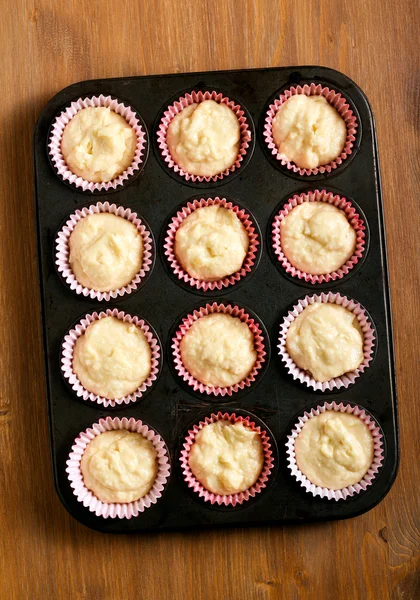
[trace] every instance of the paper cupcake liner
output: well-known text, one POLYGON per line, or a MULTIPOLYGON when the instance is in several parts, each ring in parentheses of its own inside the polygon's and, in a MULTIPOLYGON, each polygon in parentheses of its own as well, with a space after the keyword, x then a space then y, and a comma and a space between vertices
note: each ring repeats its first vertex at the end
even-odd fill
POLYGON ((164 243, 164 247, 165 255, 172 270, 179 279, 204 292, 208 291, 219 290, 235 284, 252 270, 260 242, 253 223, 245 210, 240 208, 224 198, 215 197, 207 199, 201 198, 200 200, 196 199, 186 204, 172 219, 168 228, 164 243), (187 217, 197 209, 215 205, 231 210, 236 215, 244 226, 247 232, 249 240, 249 247, 241 269, 231 275, 215 281, 206 281, 195 278, 189 275, 182 267, 177 258, 174 251, 176 234, 183 221, 187 217))
POLYGON ((192 314, 187 315, 182 321, 175 335, 172 339, 172 345, 174 365, 178 374, 194 391, 215 396, 229 396, 252 385, 263 366, 266 359, 266 347, 262 330, 257 322, 247 314, 245 310, 236 306, 220 304, 214 302, 198 309, 194 310, 192 314), (206 385, 200 382, 189 373, 183 364, 180 349, 180 344, 181 340, 195 321, 204 316, 212 313, 221 313, 230 315, 238 318, 243 322, 247 324, 254 336, 254 345, 257 355, 256 361, 249 375, 242 381, 232 386, 223 387, 206 385))
POLYGON ((134 315, 134 317, 116 309, 108 309, 99 313, 95 312, 87 315, 73 328, 68 333, 64 338, 62 345, 61 364, 62 373, 64 377, 77 396, 85 401, 89 400, 105 407, 114 407, 118 405, 127 404, 134 402, 141 398, 144 394, 154 383, 157 379, 159 373, 161 361, 161 349, 160 344, 152 332, 151 327, 143 320, 134 315), (76 342, 79 337, 84 334, 91 323, 105 317, 114 317, 124 322, 136 325, 141 329, 147 340, 150 346, 152 354, 151 359, 151 371, 147 379, 132 393, 123 397, 112 399, 107 398, 93 393, 84 388, 76 374, 73 370, 73 355, 76 342))
POLYGON ((134 110, 110 96, 99 95, 74 101, 54 121, 51 129, 48 147, 51 161, 59 177, 66 182, 89 192, 114 190, 119 186, 124 184, 140 167, 144 160, 146 141, 146 134, 134 110), (61 143, 64 130, 69 121, 81 110, 90 107, 107 107, 123 117, 136 133, 137 141, 135 153, 131 165, 122 173, 113 180, 106 182, 90 182, 75 174, 70 170, 64 159, 61 148, 61 143))
POLYGON ((384 457, 383 440, 383 436, 379 427, 370 415, 369 415, 360 407, 342 403, 338 404, 334 402, 321 405, 300 417, 286 443, 288 467, 292 475, 306 491, 310 493, 314 496, 318 496, 332 500, 344 500, 348 497, 359 493, 371 485, 382 465, 384 457), (295 442, 304 425, 308 420, 325 412, 330 410, 338 412, 353 414, 358 417, 366 424, 372 435, 374 443, 374 455, 372 464, 365 476, 356 484, 337 490, 317 486, 309 481, 305 475, 301 472, 297 465, 295 451, 295 442))
POLYGON ((302 175, 313 175, 326 173, 330 173, 339 166, 352 154, 354 143, 356 139, 356 132, 358 125, 357 120, 349 104, 341 94, 327 87, 324 87, 320 84, 311 83, 310 85, 298 86, 286 90, 270 105, 265 118, 263 135, 266 143, 271 153, 283 166, 297 174, 302 175), (321 95, 334 107, 345 122, 347 131, 346 141, 340 156, 326 165, 320 166, 313 169, 300 168, 296 164, 281 157, 277 147, 274 141, 272 130, 272 123, 281 105, 285 103, 290 97, 298 94, 304 94, 308 96, 321 95))
POLYGON ((219 505, 232 506, 240 505, 252 497, 254 497, 264 489, 269 478, 274 464, 274 460, 269 435, 252 421, 250 416, 244 417, 238 416, 234 413, 223 413, 220 411, 216 414, 212 414, 188 431, 188 435, 184 441, 183 448, 181 452, 180 461, 184 478, 189 488, 192 488, 204 501, 219 505), (206 425, 216 422, 219 420, 228 420, 233 424, 241 421, 247 427, 260 434, 263 447, 264 457, 264 464, 263 469, 256 483, 244 492, 227 495, 214 494, 206 489, 194 476, 189 465, 189 455, 197 433, 206 425))
POLYGON ((58 271, 61 275, 63 280, 75 293, 100 301, 109 301, 135 292, 143 282, 145 277, 151 270, 153 263, 153 240, 151 234, 137 214, 128 209, 113 204, 98 202, 97 204, 78 210, 70 216, 57 235, 55 242, 55 263, 58 271), (78 282, 72 270, 69 260, 70 255, 69 242, 70 237, 77 223, 87 216, 101 213, 109 213, 124 218, 135 225, 143 240, 143 258, 141 268, 130 282, 125 286, 109 292, 101 292, 97 290, 87 288, 78 282))
POLYGON ((351 271, 361 259, 365 250, 365 224, 350 201, 345 198, 331 192, 324 190, 316 190, 305 193, 294 195, 282 209, 274 218, 272 226, 272 244, 275 255, 282 266, 288 274, 309 283, 316 284, 325 283, 341 279, 351 271), (297 206, 306 202, 314 202, 323 202, 331 204, 338 208, 344 212, 350 224, 356 232, 356 245, 353 255, 336 271, 320 275, 310 274, 300 270, 292 265, 283 252, 281 242, 281 223, 290 212, 297 206))
POLYGON ((181 97, 165 111, 159 125, 157 132, 157 142, 163 158, 168 168, 173 169, 175 173, 183 177, 188 181, 195 182, 214 182, 223 178, 241 167, 241 164, 248 150, 251 139, 251 130, 247 121, 244 111, 239 104, 235 104, 235 102, 215 91, 197 92, 193 91, 181 97), (168 126, 174 117, 185 108, 194 103, 199 103, 205 100, 213 100, 220 104, 226 104, 235 114, 239 122, 240 128, 240 145, 238 155, 236 161, 232 166, 221 173, 213 176, 200 176, 191 174, 185 171, 175 162, 170 153, 166 139, 168 126))
POLYGON ((84 432, 80 433, 75 440, 68 458, 66 471, 74 494, 78 501, 98 516, 105 518, 124 518, 129 519, 137 516, 159 500, 170 475, 170 463, 168 453, 164 442, 160 435, 139 420, 132 418, 115 418, 107 417, 94 424, 84 432), (132 432, 140 433, 152 443, 157 453, 158 471, 154 484, 148 493, 138 500, 127 503, 105 503, 98 499, 84 484, 81 468, 81 460, 87 446, 96 436, 107 431, 125 429, 132 432))
POLYGON ((322 391, 345 388, 346 389, 366 370, 372 361, 375 342, 375 336, 374 329, 368 318, 364 308, 356 301, 348 298, 337 293, 328 292, 319 295, 307 296, 299 301, 288 314, 284 319, 280 327, 279 341, 278 346, 281 359, 285 365, 288 372, 294 379, 303 383, 317 391, 322 391), (299 368, 287 352, 286 343, 287 334, 291 323, 307 306, 318 302, 326 303, 328 302, 337 304, 342 306, 350 311, 356 316, 364 337, 364 346, 363 344, 364 357, 363 361, 355 371, 348 372, 339 377, 334 378, 325 382, 316 381, 308 372, 299 368))

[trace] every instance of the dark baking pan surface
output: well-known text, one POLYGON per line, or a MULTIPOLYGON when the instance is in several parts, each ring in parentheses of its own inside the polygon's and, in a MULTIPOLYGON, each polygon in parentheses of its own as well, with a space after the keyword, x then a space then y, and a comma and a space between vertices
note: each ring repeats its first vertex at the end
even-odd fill
POLYGON ((374 119, 368 102, 362 91, 346 76, 329 68, 298 67, 166 75, 86 81, 69 86, 57 94, 46 106, 37 123, 34 140, 37 221, 43 332, 54 481, 63 504, 78 521, 94 529, 111 533, 236 526, 343 519, 358 515, 374 507, 390 490, 399 464, 396 394, 390 306, 380 179, 374 119), (172 470, 168 487, 159 502, 130 520, 98 518, 75 499, 66 474, 66 461, 73 442, 79 433, 107 415, 140 419, 161 433, 170 451, 172 470), (137 403, 111 410, 77 399, 63 381, 59 362, 61 342, 70 325, 85 314, 113 306, 146 319, 156 329, 165 351, 161 376, 151 392, 137 403), (95 302, 73 294, 58 277, 54 267, 53 244, 58 227, 69 214, 103 199, 134 210, 149 223, 156 242, 157 257, 153 272, 140 291, 113 304, 95 302), (135 108, 143 119, 149 133, 150 151, 143 171, 127 186, 107 195, 83 193, 63 184, 52 169, 47 152, 47 138, 52 119, 76 98, 101 94, 115 96, 135 108), (283 368, 276 349, 279 324, 289 307, 299 298, 330 289, 359 301, 372 317, 377 333, 376 356, 367 371, 346 390, 328 394, 316 393, 296 384, 283 368), (263 378, 245 394, 210 400, 193 393, 175 377, 168 354, 168 337, 180 316, 200 305, 222 299, 253 310, 267 329, 271 344, 271 359, 263 378), (367 409, 380 424, 385 438, 385 459, 379 475, 367 490, 343 502, 314 498, 296 483, 286 468, 285 439, 298 415, 307 409, 332 400, 355 403, 367 409), (239 286, 228 287, 220 297, 200 295, 180 285, 168 274, 161 247, 162 230, 177 207, 191 198, 212 195, 225 196, 248 208, 260 227, 263 246, 259 264, 251 276, 239 286), (293 194, 319 188, 335 191, 357 202, 366 217, 370 235, 369 250, 363 264, 350 276, 328 286, 308 286, 281 274, 270 255, 268 233, 272 212, 293 194), (244 505, 229 509, 210 506, 189 491, 181 476, 179 461, 180 444, 188 427, 202 417, 220 409, 250 412, 267 425, 277 444, 275 471, 267 489, 244 505), (180 178, 170 176, 159 157, 155 130, 158 119, 171 100, 187 90, 208 90, 217 89, 244 105, 255 126, 255 146, 246 166, 220 184, 192 186, 180 178), (331 174, 310 178, 292 176, 267 157, 261 133, 266 108, 283 87, 306 82, 321 82, 341 92, 357 111, 361 126, 353 158, 331 174))

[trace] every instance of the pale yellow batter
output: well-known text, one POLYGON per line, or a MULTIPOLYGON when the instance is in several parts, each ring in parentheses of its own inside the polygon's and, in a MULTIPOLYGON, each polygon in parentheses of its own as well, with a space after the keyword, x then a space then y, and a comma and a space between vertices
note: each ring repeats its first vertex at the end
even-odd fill
POLYGON ((143 254, 143 243, 142 236, 133 223, 121 217, 108 213, 100 213, 86 216, 78 222, 70 236, 69 243, 70 254, 69 261, 73 272, 78 282, 87 288, 105 292, 119 289, 130 283, 136 274, 141 269, 143 254))
POLYGON ((310 482, 318 486, 336 490, 358 483, 368 471, 373 461, 374 451, 373 437, 365 423, 355 415, 333 411, 328 411, 309 419, 304 425, 295 442, 295 450, 297 466, 310 482))
POLYGON ((114 317, 105 317, 91 323, 75 343, 73 358, 73 370, 84 387, 90 392, 109 399, 117 399, 133 393, 149 376, 151 369, 151 348, 142 330, 135 325, 120 320, 114 317))
POLYGON ((182 223, 176 233, 175 240, 175 254, 180 264, 192 277, 206 281, 211 281, 220 279, 230 275, 241 269, 244 260, 249 246, 249 239, 245 227, 233 211, 217 205, 195 209, 182 223))
POLYGON ((148 493, 153 485, 158 471, 157 453, 151 441, 147 440, 142 434, 125 430, 113 430, 99 434, 88 444, 81 460, 81 470, 85 486, 100 500, 107 503, 127 503, 140 499, 148 493))
POLYGON ((324 202, 304 202, 294 208, 282 221, 280 226, 282 250, 291 264, 302 271, 312 274, 324 274, 333 272, 342 267, 353 254, 356 246, 356 232, 347 219, 345 213, 331 204, 324 202))
POLYGON ((346 124, 334 107, 332 107, 322 95, 307 96, 303 94, 297 94, 289 98, 285 103, 281 105, 273 120, 272 127, 273 138, 282 159, 295 163, 300 168, 312 169, 329 163, 337 158, 343 150, 347 134, 346 124))
POLYGON ((194 443, 191 448, 189 459, 189 464, 192 472, 198 481, 209 491, 216 494, 227 495, 242 492, 253 486, 260 476, 264 462, 263 448, 260 435, 241 423, 233 424, 226 420, 221 420, 205 426, 197 434, 194 443))
POLYGON ((299 368, 309 371, 316 381, 323 382, 357 369, 363 360, 363 335, 356 316, 352 312, 337 304, 317 302, 308 306, 292 321, 287 333, 286 342, 287 352, 299 368))
POLYGON ((182 361, 188 372, 196 379, 205 385, 222 387, 231 386, 240 382, 247 377, 256 362, 257 354, 254 345, 254 336, 247 324, 243 322, 238 318, 222 313, 215 313, 202 317, 195 321, 181 340, 180 347, 182 361))
POLYGON ((167 135, 167 142, 170 153, 175 162, 187 173, 200 176, 212 176, 223 172, 234 164, 238 156, 240 136, 240 124, 235 114, 227 105, 210 100, 206 100, 200 103, 189 105, 174 117, 168 126, 167 135))
POLYGON ((78 111, 65 127, 62 138, 61 149, 65 161, 72 172, 90 182, 106 182, 115 178, 130 166, 134 157, 137 140, 135 131, 122 116, 106 107, 89 107, 78 111))

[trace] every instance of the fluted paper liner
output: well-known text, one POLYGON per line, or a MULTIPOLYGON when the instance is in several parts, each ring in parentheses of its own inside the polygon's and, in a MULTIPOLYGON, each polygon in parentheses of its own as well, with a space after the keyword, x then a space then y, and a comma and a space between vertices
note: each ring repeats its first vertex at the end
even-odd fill
POLYGON ((207 199, 201 198, 189 202, 172 218, 168 228, 164 243, 164 251, 170 267, 179 280, 181 280, 200 290, 205 291, 219 290, 233 285, 248 274, 252 270, 260 242, 256 231, 252 221, 245 210, 240 208, 233 203, 224 198, 215 197, 207 199), (237 216, 245 228, 248 235, 249 243, 249 247, 241 268, 236 272, 231 275, 215 281, 205 281, 193 277, 182 267, 175 254, 175 237, 184 220, 197 209, 215 205, 231 210, 237 216))
POLYGON ((266 143, 272 155, 284 166, 295 173, 303 176, 330 173, 338 167, 352 154, 358 125, 357 120, 349 104, 346 100, 339 92, 319 84, 312 83, 301 86, 293 86, 283 92, 269 107, 265 119, 263 135, 266 143), (306 96, 321 95, 335 108, 346 124, 347 135, 344 147, 340 155, 334 160, 327 164, 312 169, 302 168, 298 167, 294 162, 288 161, 280 156, 280 153, 274 141, 272 130, 272 123, 281 105, 285 103, 290 97, 298 94, 305 94, 306 96))
POLYGON ((357 301, 348 298, 337 293, 328 292, 319 295, 307 296, 299 301, 288 314, 284 319, 280 327, 280 331, 278 347, 280 356, 282 361, 285 365, 288 372, 294 379, 303 383, 317 391, 323 391, 336 389, 347 388, 367 369, 372 360, 375 341, 374 329, 368 318, 364 308, 357 301), (325 382, 320 382, 315 380, 310 373, 299 368, 289 355, 286 346, 286 340, 289 327, 292 322, 307 306, 316 302, 333 303, 340 305, 352 312, 356 317, 361 328, 364 340, 363 345, 364 359, 357 369, 325 382))
POLYGON ((229 396, 252 385, 261 369, 266 359, 266 347, 262 330, 257 322, 246 313, 245 309, 230 305, 219 304, 215 302, 197 309, 190 314, 183 318, 175 335, 172 340, 172 345, 174 365, 178 375, 196 391, 204 394, 218 396, 229 396), (251 371, 245 379, 238 383, 231 386, 222 387, 205 385, 193 377, 187 370, 182 361, 180 349, 180 344, 181 340, 195 321, 202 317, 213 313, 221 313, 230 315, 238 318, 243 322, 247 324, 254 336, 254 345, 257 355, 256 361, 251 371))
POLYGON ((129 209, 113 204, 99 202, 95 205, 80 209, 71 215, 57 235, 55 242, 55 263, 58 271, 67 285, 76 293, 100 301, 109 301, 135 292, 143 282, 146 275, 150 272, 153 262, 153 238, 140 217, 129 209), (126 286, 107 292, 103 292, 85 287, 78 282, 73 272, 69 260, 70 256, 69 239, 78 222, 87 216, 100 213, 110 213, 125 219, 133 224, 142 237, 143 243, 143 254, 141 267, 132 280, 126 286))
POLYGON ((119 186, 123 186, 143 165, 146 143, 146 134, 134 110, 110 96, 99 95, 73 101, 53 122, 48 145, 50 157, 55 170, 59 177, 64 181, 86 192, 115 190, 119 186), (64 130, 66 126, 79 111, 89 107, 107 107, 123 117, 135 132, 137 140, 135 152, 131 165, 113 180, 106 182, 90 182, 72 172, 65 161, 61 148, 61 143, 64 130))
POLYGON ((288 466, 292 475, 304 489, 315 497, 326 498, 330 500, 344 500, 357 494, 364 490, 371 485, 382 465, 384 457, 383 438, 380 428, 370 415, 367 414, 363 408, 342 403, 338 404, 332 402, 318 406, 300 417, 287 441, 286 446, 288 466), (338 490, 320 487, 312 483, 300 470, 297 465, 295 450, 295 442, 305 423, 312 418, 317 416, 327 411, 333 411, 352 414, 358 417, 365 423, 372 435, 374 444, 374 455, 372 463, 368 471, 361 480, 357 483, 338 490))
POLYGON ((157 133, 157 142, 163 158, 168 168, 184 178, 188 181, 195 182, 214 182, 220 180, 241 167, 242 161, 248 150, 251 140, 251 131, 244 111, 240 105, 219 93, 215 91, 197 92, 193 91, 181 97, 165 111, 159 125, 157 133), (225 104, 234 112, 239 122, 240 132, 239 152, 236 161, 232 166, 220 173, 212 176, 200 176, 188 173, 181 168, 172 157, 166 139, 168 127, 173 118, 186 107, 195 103, 200 103, 205 100, 212 100, 220 104, 225 104))
POLYGON ((365 248, 365 224, 350 201, 340 195, 324 190, 316 190, 305 193, 294 195, 275 216, 272 225, 272 244, 274 252, 279 262, 288 274, 309 283, 316 284, 325 283, 341 279, 351 271, 362 258, 365 248), (337 270, 329 273, 320 275, 307 273, 293 266, 283 252, 281 240, 281 223, 286 217, 295 207, 305 202, 323 202, 328 203, 343 211, 350 224, 356 232, 356 245, 353 255, 337 270))
POLYGON ((124 518, 129 519, 137 516, 158 501, 170 476, 170 463, 168 453, 164 442, 160 435, 141 421, 133 418, 115 418, 107 417, 94 424, 84 432, 80 433, 74 442, 66 464, 66 470, 70 484, 77 499, 90 511, 103 518, 124 518), (81 460, 87 446, 96 436, 107 431, 123 429, 139 433, 152 443, 157 453, 158 470, 154 484, 148 493, 138 500, 127 503, 106 503, 100 500, 85 486, 81 470, 81 460))
POLYGON ((244 417, 238 416, 234 413, 222 413, 220 410, 217 414, 213 413, 188 431, 188 435, 184 441, 183 447, 180 458, 181 466, 184 478, 188 486, 194 490, 204 501, 214 504, 229 506, 234 506, 239 505, 260 493, 265 488, 273 467, 274 462, 269 435, 252 421, 250 416, 244 417), (197 433, 205 426, 220 420, 226 420, 233 424, 239 422, 245 426, 256 432, 260 435, 263 448, 264 458, 264 463, 262 471, 256 483, 248 489, 243 492, 227 495, 214 494, 206 489, 196 478, 193 474, 189 465, 189 455, 197 433))
POLYGON ((162 351, 159 343, 147 322, 136 316, 132 316, 116 309, 108 309, 99 313, 95 312, 87 315, 72 329, 68 333, 64 338, 62 345, 61 362, 61 367, 63 375, 74 392, 80 398, 94 402, 105 407, 109 406, 113 407, 137 401, 155 382, 159 373, 161 360, 161 355, 162 351), (119 398, 111 399, 106 398, 88 391, 81 383, 77 375, 73 370, 73 355, 76 342, 79 337, 85 333, 90 324, 105 317, 114 317, 124 322, 133 324, 140 328, 145 336, 151 348, 151 370, 148 377, 133 393, 119 398))

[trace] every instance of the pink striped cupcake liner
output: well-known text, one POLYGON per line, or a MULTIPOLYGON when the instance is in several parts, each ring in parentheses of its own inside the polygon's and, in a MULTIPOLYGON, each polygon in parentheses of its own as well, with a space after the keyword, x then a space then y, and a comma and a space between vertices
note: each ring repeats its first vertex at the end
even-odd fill
POLYGON ((154 245, 152 236, 140 217, 129 209, 113 204, 98 202, 97 204, 78 210, 70 216, 57 235, 55 242, 55 265, 62 279, 74 293, 96 300, 108 302, 112 299, 116 299, 137 291, 151 271, 153 264, 154 245), (70 237, 78 222, 87 216, 100 213, 110 213, 125 219, 133 224, 141 235, 143 240, 143 258, 141 268, 131 281, 125 286, 109 292, 103 292, 85 287, 77 281, 69 262, 70 253, 69 244, 70 237))
POLYGON ((212 304, 208 304, 195 310, 190 314, 183 318, 176 333, 172 339, 172 345, 174 366, 177 373, 195 392, 215 396, 230 396, 239 391, 251 386, 255 381, 266 360, 267 354, 266 344, 262 330, 258 322, 249 315, 244 309, 237 306, 219 304, 215 302, 212 304), (225 387, 205 385, 193 377, 187 370, 182 361, 180 346, 181 340, 195 321, 202 317, 213 313, 221 313, 230 315, 238 318, 243 322, 247 324, 254 336, 254 345, 257 355, 256 361, 249 375, 242 381, 234 385, 225 387))
POLYGON ((133 418, 115 418, 107 417, 94 424, 84 432, 80 433, 75 440, 68 458, 66 471, 75 496, 89 511, 103 518, 111 518, 130 519, 137 516, 158 501, 161 497, 170 475, 170 462, 165 443, 159 434, 141 421, 133 418), (85 486, 81 470, 81 460, 88 444, 97 436, 107 431, 123 429, 141 434, 152 443, 157 453, 158 471, 154 484, 148 493, 138 500, 127 503, 105 503, 100 500, 85 486))
POLYGON ((373 359, 375 344, 375 332, 373 327, 364 308, 356 301, 336 293, 329 292, 318 295, 307 296, 299 301, 288 314, 284 319, 280 327, 278 348, 281 359, 290 375, 296 380, 317 391, 330 391, 336 389, 347 389, 369 366, 373 359), (307 306, 319 302, 326 303, 328 302, 340 305, 350 311, 356 316, 364 337, 364 346, 363 344, 364 357, 363 361, 356 370, 349 372, 325 382, 320 382, 315 380, 310 373, 299 368, 289 355, 286 346, 287 333, 291 323, 307 306))
POLYGON ((274 158, 294 173, 303 176, 314 175, 326 173, 330 173, 338 167, 352 154, 355 141, 358 124, 356 117, 346 99, 338 92, 320 84, 311 83, 303 86, 293 86, 286 90, 270 105, 265 118, 263 135, 268 148, 274 158), (274 119, 280 107, 292 96, 303 93, 307 96, 322 95, 334 107, 345 122, 347 130, 347 135, 344 147, 340 155, 333 161, 328 164, 317 167, 313 169, 300 168, 296 164, 281 157, 273 138, 272 125, 274 119))
POLYGON ((172 219, 168 228, 164 243, 164 251, 170 267, 179 280, 183 281, 203 292, 223 289, 233 285, 250 272, 254 266, 258 250, 260 244, 257 232, 249 214, 243 209, 224 198, 215 197, 207 199, 195 199, 187 203, 172 219), (247 232, 249 240, 249 247, 241 269, 235 273, 231 275, 215 281, 206 281, 194 278, 185 271, 176 256, 174 250, 176 233, 186 217, 193 213, 196 209, 216 205, 231 210, 237 216, 244 226, 247 232))
POLYGON ((231 173, 239 169, 251 143, 251 129, 242 107, 222 94, 215 91, 197 92, 193 91, 179 98, 178 100, 168 107, 164 113, 157 130, 157 142, 162 156, 167 167, 190 182, 215 182, 222 179, 231 173), (168 126, 174 117, 185 108, 190 105, 195 103, 199 103, 205 100, 213 100, 218 103, 227 105, 235 114, 239 122, 240 128, 240 143, 238 155, 234 164, 223 172, 213 176, 199 176, 191 174, 183 170, 174 160, 171 155, 166 139, 168 126))
POLYGON ((356 210, 350 201, 343 197, 323 189, 294 195, 275 216, 272 225, 272 244, 273 250, 279 262, 288 274, 311 284, 320 284, 341 279, 351 271, 359 262, 362 259, 366 244, 365 223, 356 210), (306 273, 293 266, 285 255, 282 249, 281 238, 281 224, 284 219, 295 207, 305 202, 324 202, 335 206, 344 212, 350 224, 356 232, 356 246, 353 255, 337 270, 330 273, 318 275, 306 273))
POLYGON ((357 494, 367 489, 372 483, 376 477, 382 465, 384 459, 383 436, 380 428, 370 415, 362 408, 348 404, 331 402, 318 406, 300 417, 286 443, 286 447, 288 467, 292 475, 303 488, 315 497, 326 498, 330 500, 344 500, 357 494), (300 470, 297 465, 295 450, 295 442, 306 422, 312 418, 318 416, 327 411, 333 411, 352 414, 358 417, 365 423, 372 435, 374 444, 374 455, 372 463, 368 471, 358 483, 338 490, 323 488, 312 483, 308 479, 300 470))
POLYGON ((143 167, 146 154, 145 150, 147 141, 147 137, 144 128, 134 110, 111 96, 104 96, 103 94, 73 101, 54 121, 51 128, 48 145, 50 158, 56 172, 62 180, 85 192, 105 192, 114 190, 123 185, 137 172, 143 167), (61 143, 64 130, 66 126, 79 111, 89 107, 107 107, 123 117, 136 133, 137 141, 135 152, 132 163, 126 170, 113 180, 106 182, 90 182, 75 174, 71 171, 66 163, 61 150, 61 143))
POLYGON ((155 383, 159 374, 162 358, 162 352, 160 344, 157 338, 148 323, 136 316, 132 316, 116 309, 108 309, 99 313, 95 312, 91 314, 87 314, 75 327, 70 330, 64 338, 62 345, 61 360, 61 368, 63 376, 78 397, 86 401, 94 402, 105 407, 111 407, 127 405, 140 399, 155 383), (114 317, 124 322, 133 324, 140 328, 145 336, 151 348, 151 370, 147 379, 132 393, 126 396, 112 399, 107 398, 88 391, 81 383, 77 375, 73 370, 73 357, 75 345, 78 338, 85 333, 90 324, 105 317, 114 317))
POLYGON ((215 504, 235 507, 242 504, 259 493, 265 488, 270 477, 274 462, 272 447, 268 433, 252 422, 250 416, 244 417, 238 416, 234 413, 222 413, 220 410, 217 414, 213 413, 188 431, 188 435, 185 439, 181 453, 180 460, 183 475, 188 487, 198 494, 199 497, 213 505, 215 504), (227 495, 215 494, 205 489, 203 485, 199 482, 193 474, 189 465, 189 457, 192 445, 194 444, 197 433, 206 426, 219 420, 226 420, 233 424, 238 422, 256 432, 260 435, 264 454, 264 463, 262 471, 256 483, 247 490, 243 492, 227 495))

